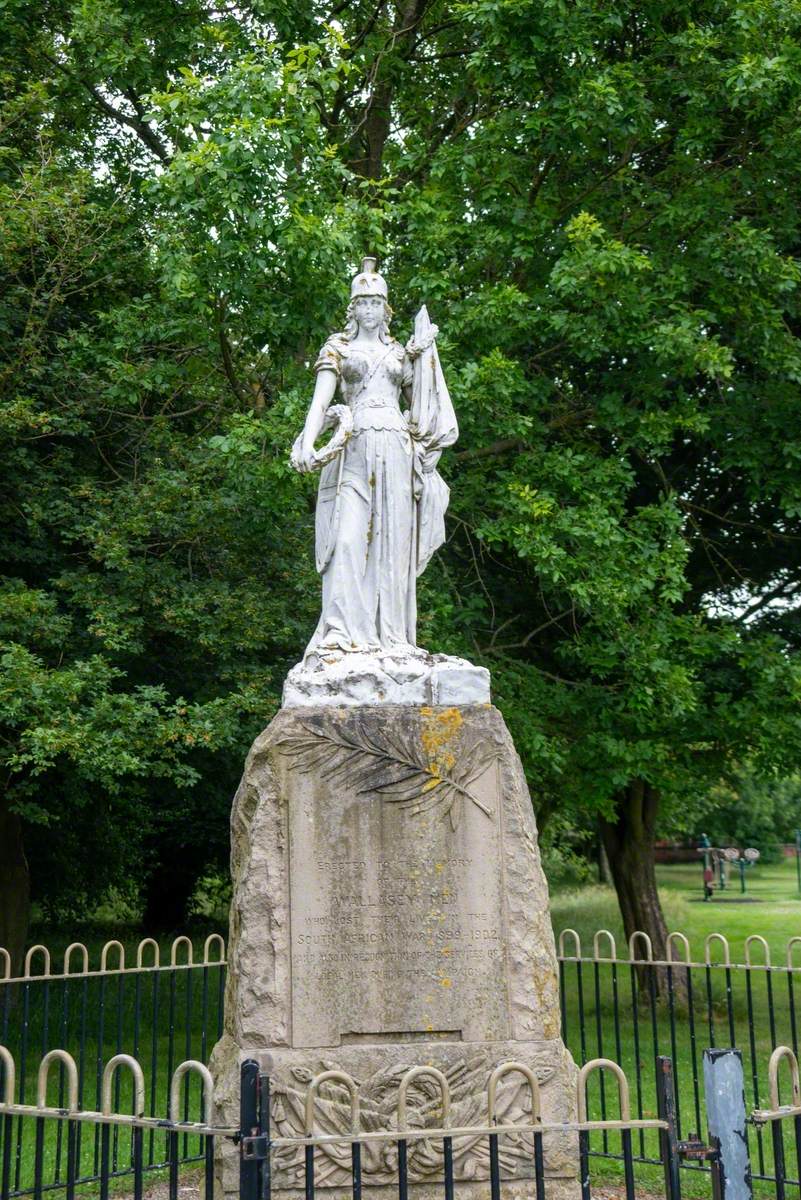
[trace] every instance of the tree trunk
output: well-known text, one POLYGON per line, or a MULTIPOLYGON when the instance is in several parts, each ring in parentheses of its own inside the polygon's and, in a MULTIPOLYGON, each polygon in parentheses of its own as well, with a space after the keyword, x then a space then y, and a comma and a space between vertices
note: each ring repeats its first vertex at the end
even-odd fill
POLYGON ((603 885, 608 886, 614 886, 614 882, 610 866, 609 859, 604 843, 603 838, 599 829, 599 836, 597 850, 598 876, 598 882, 603 885))
POLYGON ((148 879, 142 923, 147 933, 185 933, 188 905, 198 877, 197 867, 178 851, 171 855, 168 850, 166 860, 158 863, 148 879))
POLYGON ((383 155, 392 124, 392 108, 398 68, 407 66, 417 41, 419 29, 430 0, 408 0, 397 8, 392 35, 387 44, 392 53, 381 52, 375 60, 367 100, 360 120, 350 138, 349 164, 355 173, 369 180, 380 181, 383 171, 383 155))
MULTIPOLYGON (((654 841, 659 802, 658 792, 643 779, 635 779, 619 793, 615 817, 611 822, 601 818, 601 833, 621 911, 626 938, 639 931, 650 937, 653 959, 665 961, 667 928, 658 895, 654 863, 654 841)), ((647 949, 643 939, 638 938, 634 947, 636 959, 647 958, 647 949)), ((655 972, 657 990, 661 990, 661 972, 655 972)))
MULTIPOLYGON (((7 793, 0 795, 0 945, 10 952, 12 963, 12 974, 20 974, 28 929, 30 910, 30 890, 29 869, 24 850, 21 818, 10 809, 10 801, 7 793)), ((4 968, 0 962, 0 972, 4 968)))

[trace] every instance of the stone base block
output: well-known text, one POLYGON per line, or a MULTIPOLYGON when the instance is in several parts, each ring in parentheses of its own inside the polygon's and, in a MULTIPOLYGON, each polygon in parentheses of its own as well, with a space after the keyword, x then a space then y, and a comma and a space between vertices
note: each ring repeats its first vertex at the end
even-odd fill
MULTIPOLYGON (((244 1057, 254 1057, 271 1077, 271 1131, 273 1138, 303 1136, 307 1087, 313 1076, 331 1068, 347 1072, 359 1086, 361 1130, 397 1130, 399 1082, 408 1069, 422 1065, 437 1067, 446 1077, 450 1090, 449 1127, 480 1126, 488 1123, 488 1080, 496 1066, 511 1060, 528 1065, 538 1080, 543 1121, 563 1123, 575 1119, 574 1103, 575 1068, 561 1041, 464 1043, 424 1040, 393 1044, 341 1046, 335 1050, 314 1052, 278 1048, 246 1054, 228 1037, 217 1045, 212 1064, 217 1083, 217 1119, 229 1125, 237 1122, 239 1098, 239 1066, 244 1057)), ((441 1199, 443 1183, 443 1140, 423 1138, 409 1140, 407 1157, 410 1194, 421 1200, 441 1199)), ((489 1174, 489 1153, 487 1137, 460 1137, 453 1140, 454 1177, 461 1197, 486 1199, 489 1174)), ((576 1200, 576 1136, 552 1133, 543 1138, 548 1200, 576 1200)), ((533 1136, 524 1134, 499 1138, 501 1175, 507 1200, 530 1199, 533 1174, 533 1136)), ((371 1200, 397 1196, 397 1146, 393 1140, 362 1144, 362 1180, 371 1200)), ((349 1144, 344 1142, 318 1147, 315 1159, 315 1182, 329 1200, 350 1195, 351 1165, 349 1144)), ((344 1087, 324 1083, 316 1100, 314 1132, 318 1135, 350 1132, 350 1097, 344 1087)), ((407 1091, 407 1125, 412 1128, 443 1126, 441 1092, 433 1077, 421 1077, 407 1091)), ((503 1078, 496 1095, 497 1124, 523 1124, 531 1121, 531 1096, 526 1078, 518 1071, 503 1078)), ((277 1148, 272 1159, 273 1197, 300 1197, 304 1184, 303 1149, 277 1148)), ((238 1154, 232 1145, 217 1161, 219 1192, 232 1197, 238 1187, 238 1154)))

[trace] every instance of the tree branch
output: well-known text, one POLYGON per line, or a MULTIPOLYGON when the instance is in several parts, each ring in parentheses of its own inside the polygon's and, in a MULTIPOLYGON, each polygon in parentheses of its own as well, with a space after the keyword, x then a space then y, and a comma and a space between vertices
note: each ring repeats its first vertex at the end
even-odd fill
POLYGON ((143 119, 143 108, 139 112, 127 92, 123 92, 132 104, 136 115, 132 116, 120 111, 105 98, 97 87, 45 52, 41 52, 44 59, 73 82, 83 88, 92 98, 103 113, 117 124, 131 129, 148 149, 165 164, 171 162, 172 154, 147 121, 143 119))
POLYGON ((231 346, 226 333, 221 314, 218 323, 218 336, 225 375, 234 394, 241 404, 245 404, 245 395, 236 374, 231 346))
POLYGON ((682 499, 678 499, 679 506, 688 511, 699 512, 711 517, 719 523, 759 533, 771 540, 777 540, 789 542, 801 542, 801 535, 786 534, 754 522, 742 521, 717 513, 710 509, 698 504, 682 499))
POLYGON ((801 582, 794 580, 786 580, 771 589, 752 604, 734 619, 736 623, 741 623, 746 621, 774 600, 783 599, 788 599, 801 593, 801 582))

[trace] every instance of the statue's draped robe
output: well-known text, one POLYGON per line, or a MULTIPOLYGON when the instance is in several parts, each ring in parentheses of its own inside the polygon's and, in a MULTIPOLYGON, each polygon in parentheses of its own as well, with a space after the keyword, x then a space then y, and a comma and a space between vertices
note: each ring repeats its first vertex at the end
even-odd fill
POLYGON ((424 348, 413 357, 394 339, 379 343, 373 352, 352 347, 343 335, 334 335, 324 344, 314 368, 336 372, 339 392, 353 412, 354 429, 342 454, 326 465, 321 472, 316 518, 316 560, 322 576, 322 613, 306 654, 335 650, 401 653, 416 644, 416 579, 444 538, 444 516, 450 492, 435 468, 442 449, 456 440, 458 429, 424 308, 415 324, 415 342, 424 348), (410 413, 401 412, 401 396, 411 397, 410 413))

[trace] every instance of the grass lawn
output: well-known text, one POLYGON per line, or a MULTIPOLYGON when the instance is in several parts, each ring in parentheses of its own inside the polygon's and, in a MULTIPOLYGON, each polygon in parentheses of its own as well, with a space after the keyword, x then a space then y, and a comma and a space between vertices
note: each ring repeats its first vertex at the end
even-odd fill
MULTIPOLYGON (((666 865, 656 867, 661 898, 669 929, 681 931, 689 938, 694 961, 703 961, 703 939, 712 932, 722 933, 730 941, 732 961, 744 961, 744 941, 751 934, 759 934, 768 941, 773 964, 784 964, 786 944, 791 937, 801 936, 801 896, 798 891, 795 861, 787 860, 777 865, 757 865, 746 872, 746 897, 740 895, 739 870, 731 879, 729 888, 721 893, 716 889, 714 899, 707 903, 702 901, 701 868, 695 864, 666 865)), ((583 955, 592 956, 592 935, 597 929, 608 928, 617 939, 618 957, 627 957, 618 905, 613 888, 586 884, 579 890, 554 890, 551 897, 552 921, 556 935, 564 928, 573 927, 581 937, 583 955)), ((752 961, 759 961, 759 947, 753 947, 752 961)), ((797 958, 801 965, 800 946, 797 958)))

